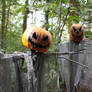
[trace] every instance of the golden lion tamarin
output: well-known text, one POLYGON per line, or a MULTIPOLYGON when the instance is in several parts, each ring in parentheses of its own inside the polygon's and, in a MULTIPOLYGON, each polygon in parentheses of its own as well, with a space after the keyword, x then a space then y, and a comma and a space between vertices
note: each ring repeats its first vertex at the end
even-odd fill
POLYGON ((76 43, 79 43, 83 40, 84 36, 84 28, 82 24, 72 24, 70 28, 70 40, 71 40, 76 43))

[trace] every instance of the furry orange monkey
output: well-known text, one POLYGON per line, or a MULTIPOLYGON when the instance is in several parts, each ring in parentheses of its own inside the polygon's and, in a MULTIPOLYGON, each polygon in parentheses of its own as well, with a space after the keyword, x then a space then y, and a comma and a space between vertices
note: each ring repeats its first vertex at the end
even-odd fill
POLYGON ((26 29, 24 33, 23 34, 22 38, 22 42, 24 46, 31 49, 32 50, 34 50, 38 52, 44 52, 48 51, 52 44, 52 37, 50 33, 51 32, 46 31, 45 29, 39 28, 35 26, 31 26, 30 28, 26 29))
POLYGON ((79 43, 83 40, 84 36, 84 28, 82 24, 72 24, 70 28, 70 39, 76 43, 79 43))

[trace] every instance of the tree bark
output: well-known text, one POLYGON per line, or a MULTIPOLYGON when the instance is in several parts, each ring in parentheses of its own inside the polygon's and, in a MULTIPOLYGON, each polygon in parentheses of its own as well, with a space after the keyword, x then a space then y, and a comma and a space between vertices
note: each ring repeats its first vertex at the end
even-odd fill
MULTIPOLYGON (((49 14, 49 9, 45 11, 45 24, 46 30, 48 30, 48 26, 49 22, 48 24, 49 14)), ((47 5, 49 2, 49 0, 46 0, 47 5)))
POLYGON ((0 37, 1 41, 1 48, 3 48, 4 44, 3 42, 5 29, 5 22, 6 10, 6 4, 5 0, 3 0, 1 1, 2 5, 2 11, 1 24, 1 39, 0 37))
MULTIPOLYGON (((62 8, 60 7, 59 10, 58 18, 57 22, 58 26, 56 30, 57 30, 57 32, 55 36, 56 39, 60 40, 59 37, 59 33, 61 32, 59 32, 61 28, 61 18, 62 12, 62 8)), ((60 5, 62 4, 62 1, 60 0, 60 5)))
POLYGON ((6 28, 5 26, 6 31, 6 33, 9 27, 10 21, 9 16, 10 18, 10 10, 11 4, 11 0, 8 1, 9 5, 8 3, 8 8, 6 14, 7 12, 6 19, 6 28))
POLYGON ((27 16, 29 12, 28 5, 28 0, 26 0, 25 3, 24 13, 23 22, 23 34, 27 26, 27 16))

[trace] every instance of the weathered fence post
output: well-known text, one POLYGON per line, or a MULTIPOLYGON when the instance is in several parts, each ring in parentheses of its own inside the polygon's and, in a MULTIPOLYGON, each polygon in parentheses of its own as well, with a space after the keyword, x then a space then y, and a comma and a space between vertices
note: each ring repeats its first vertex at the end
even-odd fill
POLYGON ((70 42, 62 44, 59 45, 59 51, 63 53, 66 52, 77 52, 77 54, 72 53, 68 55, 63 56, 66 57, 64 58, 61 58, 60 61, 61 61, 60 64, 61 70, 60 68, 63 80, 62 78, 62 80, 66 82, 67 92, 77 92, 78 83, 79 83, 81 75, 81 71, 82 67, 80 65, 73 62, 71 62, 65 59, 66 58, 68 58, 66 59, 73 60, 79 63, 83 63, 84 58, 83 54, 80 53, 80 50, 84 49, 85 45, 84 47, 84 41, 82 41, 82 42, 78 44, 79 43, 73 43, 75 42, 71 41, 70 42))
MULTIPOLYGON (((70 68, 70 92, 77 92, 76 88, 77 84, 75 84, 75 78, 77 71, 77 69, 78 65, 72 62, 69 63, 70 65, 69 64, 70 68)), ((69 51, 72 52, 74 51, 75 52, 79 50, 79 44, 77 43, 72 42, 74 41, 70 41, 69 44, 69 51)), ((77 62, 81 62, 79 60, 79 53, 77 54, 71 54, 69 55, 69 59, 73 60, 77 62)), ((81 71, 81 70, 80 69, 80 71, 81 71)))
MULTIPOLYGON (((59 58, 59 63, 58 61, 59 65, 59 68, 61 73, 63 85, 65 81, 66 87, 66 88, 68 91, 66 92, 70 92, 70 83, 69 85, 70 77, 69 66, 69 62, 68 62, 64 59, 63 58, 59 58)), ((69 43, 64 43, 66 44, 59 44, 59 52, 63 53, 68 52, 69 52, 68 45, 69 47, 69 43)), ((69 58, 69 55, 68 54, 63 57, 69 58)))
POLYGON ((33 56, 30 52, 26 54, 22 53, 8 54, 4 54, 0 53, 0 92, 43 92, 43 86, 42 81, 43 77, 44 63, 44 54, 40 53, 35 53, 33 56), (24 57, 27 62, 28 74, 28 81, 27 78, 24 79, 25 76, 23 76, 23 72, 22 70, 24 59, 24 57), (26 85, 24 84, 25 82, 28 88, 24 87, 26 85), (23 80, 23 79, 27 81, 26 82, 24 81, 23 80), (12 84, 12 88, 11 86, 12 84))
POLYGON ((17 92, 23 92, 23 82, 22 78, 23 80, 22 75, 22 69, 24 61, 24 59, 22 59, 21 64, 21 66, 19 66, 18 61, 19 63, 19 59, 18 56, 14 56, 13 58, 14 66, 15 66, 16 78, 17 90, 17 92))
POLYGON ((3 58, 4 56, 4 54, 0 53, 0 92, 11 92, 11 89, 10 85, 11 87, 10 82, 11 82, 10 79, 10 64, 9 60, 11 59, 7 59, 3 58))
POLYGON ((27 61, 28 75, 28 92, 43 92, 42 89, 42 78, 44 67, 44 55, 41 53, 34 53, 28 52, 28 56, 25 57, 26 61, 27 61))
POLYGON ((33 65, 32 56, 31 58, 31 53, 29 51, 27 56, 25 56, 25 60, 27 61, 27 63, 28 75, 27 73, 28 77, 28 92, 37 92, 37 86, 36 88, 37 84, 36 86, 37 80, 35 77, 33 65))
POLYGON ((43 83, 44 71, 45 67, 44 63, 46 58, 45 58, 44 54, 40 53, 41 54, 38 54, 37 58, 38 56, 37 60, 38 58, 37 62, 38 64, 38 69, 36 70, 37 72, 36 71, 37 79, 37 92, 43 92, 43 86, 44 88, 43 83))

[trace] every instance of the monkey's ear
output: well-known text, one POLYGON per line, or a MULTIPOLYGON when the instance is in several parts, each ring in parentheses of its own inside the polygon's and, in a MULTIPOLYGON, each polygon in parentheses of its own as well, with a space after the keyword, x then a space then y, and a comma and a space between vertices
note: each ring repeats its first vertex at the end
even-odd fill
POLYGON ((82 29, 82 25, 79 29, 80 32, 82 29))
POLYGON ((77 30, 75 26, 72 27, 75 33, 76 29, 77 30))

